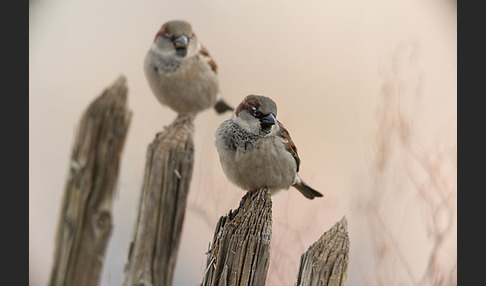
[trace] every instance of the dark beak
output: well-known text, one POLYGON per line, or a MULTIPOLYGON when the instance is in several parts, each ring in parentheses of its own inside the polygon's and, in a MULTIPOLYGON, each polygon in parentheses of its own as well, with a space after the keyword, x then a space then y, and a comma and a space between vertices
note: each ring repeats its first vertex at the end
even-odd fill
POLYGON ((276 121, 276 120, 273 114, 270 113, 270 114, 260 119, 260 120, 262 127, 267 128, 272 127, 270 126, 275 125, 276 121))
POLYGON ((189 39, 184 35, 182 35, 180 36, 174 40, 174 44, 176 48, 187 48, 187 46, 189 39))

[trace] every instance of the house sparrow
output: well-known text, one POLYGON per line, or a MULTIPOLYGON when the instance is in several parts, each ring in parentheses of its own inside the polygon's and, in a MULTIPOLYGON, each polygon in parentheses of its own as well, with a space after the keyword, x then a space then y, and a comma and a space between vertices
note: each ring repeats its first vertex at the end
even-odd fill
POLYGON ((276 119, 277 113, 277 107, 274 101, 268 97, 257 95, 248 95, 238 106, 230 119, 223 122, 217 129, 215 142, 223 171, 229 180, 245 190, 252 191, 267 187, 272 194, 281 189, 287 189, 292 186, 299 190, 307 199, 324 196, 306 184, 298 175, 300 160, 297 153, 297 149, 285 127, 276 119))
POLYGON ((151 88, 159 102, 171 108, 178 113, 197 113, 212 106, 218 114, 234 109, 225 103, 220 94, 217 73, 217 66, 207 50, 200 43, 193 32, 190 24, 185 21, 175 20, 164 23, 156 34, 154 41, 145 58, 144 69, 146 77, 151 88))

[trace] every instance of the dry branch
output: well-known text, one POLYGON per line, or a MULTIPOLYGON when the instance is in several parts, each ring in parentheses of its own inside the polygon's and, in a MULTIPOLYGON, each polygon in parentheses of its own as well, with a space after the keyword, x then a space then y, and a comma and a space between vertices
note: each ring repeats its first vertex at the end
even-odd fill
POLYGON ((349 239, 347 231, 347 222, 344 216, 340 221, 335 224, 331 229, 323 234, 318 241, 313 244, 309 248, 301 257, 299 271, 297 279, 296 286, 318 285, 327 285, 332 286, 345 285, 348 261, 349 249, 349 239))
POLYGON ((149 146, 147 152, 144 182, 141 194, 137 223, 133 239, 131 243, 127 262, 124 273, 123 285, 172 285, 173 276, 181 234, 190 182, 192 175, 194 151, 193 136, 194 130, 193 117, 180 115, 176 120, 161 133, 160 132, 149 146))
POLYGON ((126 80, 122 75, 113 85, 105 90, 88 108, 83 114, 72 152, 70 164, 70 170, 65 189, 57 232, 53 267, 49 285, 87 285, 91 286, 98 284, 101 269, 106 246, 112 229, 112 222, 111 209, 119 170, 120 158, 132 114, 126 108, 127 94, 126 80))
POLYGON ((254 192, 248 193, 242 198, 239 208, 234 211, 230 211, 227 216, 222 216, 219 220, 216 227, 212 244, 208 252, 206 269, 202 283, 203 286, 217 285, 221 286, 232 285, 265 285, 268 267, 269 266, 270 244, 272 228, 272 204, 269 190, 262 189, 254 192))

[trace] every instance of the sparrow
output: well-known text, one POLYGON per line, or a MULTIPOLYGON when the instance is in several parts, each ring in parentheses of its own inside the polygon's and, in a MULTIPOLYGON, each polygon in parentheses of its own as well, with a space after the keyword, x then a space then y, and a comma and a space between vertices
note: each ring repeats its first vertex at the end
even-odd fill
POLYGON ((277 119, 277 105, 270 97, 252 94, 245 97, 243 101, 238 105, 231 117, 220 124, 216 131, 215 138, 215 143, 219 156, 222 169, 229 181, 247 191, 253 191, 263 188, 267 188, 273 194, 282 189, 287 189, 291 186, 297 189, 308 199, 324 196, 306 184, 298 174, 300 162, 296 147, 287 129, 277 119))
POLYGON ((158 101, 179 113, 189 113, 194 114, 212 107, 220 114, 234 109, 223 100, 220 94, 217 73, 217 66, 207 50, 199 41, 193 31, 190 23, 180 20, 174 20, 164 23, 156 34, 152 45, 146 55, 144 62, 144 72, 150 87, 158 101))

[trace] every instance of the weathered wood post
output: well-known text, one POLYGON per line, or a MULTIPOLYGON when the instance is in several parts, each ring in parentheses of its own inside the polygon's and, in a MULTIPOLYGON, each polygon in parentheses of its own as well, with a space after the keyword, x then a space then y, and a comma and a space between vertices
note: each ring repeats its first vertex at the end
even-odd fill
POLYGON ((64 191, 55 244, 54 260, 49 285, 54 286, 62 285, 77 286, 85 285, 90 286, 98 284, 107 242, 112 230, 112 223, 111 208, 118 176, 120 159, 131 117, 131 113, 126 107, 127 95, 126 80, 122 75, 112 86, 108 88, 97 98, 91 104, 83 114, 73 148, 70 163, 70 169, 64 191))
POLYGON ((294 286, 326 285, 331 286, 341 286, 345 285, 349 255, 349 239, 347 231, 347 219, 344 217, 320 237, 318 241, 311 245, 306 252, 302 254, 300 264, 297 281, 294 286))
POLYGON ((194 117, 190 116, 179 115, 172 124, 159 134, 149 146, 147 152, 145 174, 138 210, 138 218, 133 238, 130 246, 128 258, 124 272, 123 285, 129 286, 134 285, 140 286, 157 285, 165 286, 172 285, 173 276, 186 207, 186 202, 193 170, 194 146, 193 139, 194 127, 193 123, 194 117))
POLYGON ((259 189, 261 190, 246 193, 242 199, 239 207, 234 211, 229 211, 228 215, 220 217, 215 230, 213 240, 207 255, 207 262, 202 284, 203 286, 228 285, 265 285, 269 263, 270 251, 270 243, 272 231, 272 205, 270 193, 267 189, 259 189))

